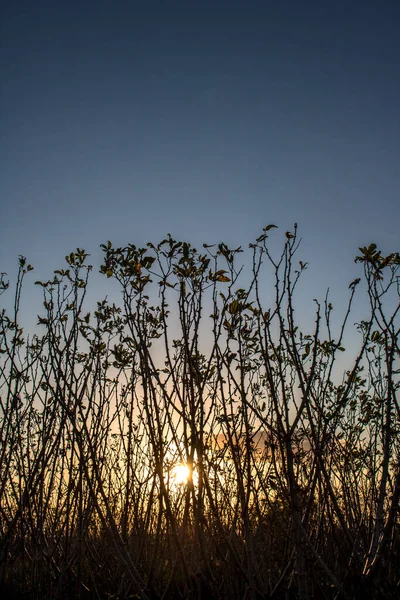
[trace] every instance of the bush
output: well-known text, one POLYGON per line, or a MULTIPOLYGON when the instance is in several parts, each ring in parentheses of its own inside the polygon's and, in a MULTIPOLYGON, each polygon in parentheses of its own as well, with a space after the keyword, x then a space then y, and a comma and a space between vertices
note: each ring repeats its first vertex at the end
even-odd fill
MULTIPOLYGON (((34 598, 356 598, 362 589, 364 597, 394 597, 400 579, 398 506, 400 493, 399 432, 399 253, 383 256, 374 244, 360 249, 361 277, 350 284, 348 306, 341 324, 334 329, 330 301, 316 302, 314 328, 302 332, 295 317, 296 290, 308 264, 296 260, 299 244, 297 230, 287 232, 281 256, 274 258, 267 245, 274 226, 269 224, 250 249, 252 256, 248 272, 238 265, 241 248, 205 245, 202 254, 189 244, 168 238, 144 248, 103 245, 104 259, 100 272, 120 287, 121 303, 102 299, 89 313, 87 293, 91 270, 85 252, 79 249, 66 257, 67 266, 46 282, 36 282, 42 289, 43 303, 37 331, 26 336, 19 317, 23 284, 31 266, 21 256, 12 311, 1 311, 0 324, 0 583, 5 594, 34 598), (357 288, 365 291, 370 313, 355 326, 360 348, 350 358, 343 345, 357 288), (176 468, 179 464, 189 467, 185 478, 176 468), (266 281, 271 302, 265 306, 266 281)), ((1 291, 8 295, 10 287, 2 275, 1 291)))

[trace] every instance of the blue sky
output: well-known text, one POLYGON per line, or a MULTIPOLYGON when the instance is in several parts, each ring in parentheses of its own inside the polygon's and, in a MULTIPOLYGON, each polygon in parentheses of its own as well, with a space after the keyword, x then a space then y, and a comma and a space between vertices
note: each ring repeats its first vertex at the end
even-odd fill
POLYGON ((278 248, 295 221, 304 240, 301 258, 311 262, 307 276, 311 294, 321 294, 328 284, 342 293, 360 269, 352 262, 359 246, 375 242, 386 252, 399 250, 400 184, 400 74, 399 2, 257 1, 182 1, 22 0, 3 7, 1 23, 0 270, 12 273, 18 254, 26 255, 43 277, 62 265, 64 256, 78 246, 90 251, 94 262, 100 261, 99 245, 109 239, 118 245, 161 240, 167 232, 197 244, 223 241, 236 246, 254 240, 267 223, 277 223, 283 232, 274 236, 278 248))

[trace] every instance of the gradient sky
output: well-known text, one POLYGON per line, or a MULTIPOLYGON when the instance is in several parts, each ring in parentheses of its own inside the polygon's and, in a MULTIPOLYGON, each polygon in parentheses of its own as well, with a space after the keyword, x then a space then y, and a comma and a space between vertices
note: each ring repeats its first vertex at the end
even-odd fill
POLYGON ((196 244, 224 241, 235 246, 253 241, 268 222, 281 226, 281 233, 273 235, 279 246, 295 221, 304 240, 301 258, 310 262, 309 281, 310 293, 320 293, 328 285, 343 292, 360 269, 352 262, 359 246, 375 242, 386 252, 399 250, 400 184, 400 1, 332 1, 136 0, 23 0, 3 6, 1 20, 0 270, 12 273, 18 254, 26 255, 43 277, 63 265, 64 255, 79 246, 90 252, 95 262, 100 261, 99 245, 109 239, 118 245, 160 241, 167 232, 196 244))

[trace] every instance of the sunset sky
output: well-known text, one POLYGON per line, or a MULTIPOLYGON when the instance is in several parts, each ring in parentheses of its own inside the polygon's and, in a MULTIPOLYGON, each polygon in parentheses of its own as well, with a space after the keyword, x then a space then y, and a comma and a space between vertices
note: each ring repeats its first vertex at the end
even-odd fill
POLYGON ((109 239, 118 245, 159 241, 168 233, 196 244, 225 241, 238 247, 254 240, 269 222, 281 226, 271 242, 280 246, 295 221, 304 240, 301 258, 310 262, 309 292, 322 294, 327 285, 343 291, 360 270, 352 261, 359 246, 375 242, 386 252, 399 250, 400 184, 400 3, 396 1, 336 1, 134 0, 23 0, 6 4, 1 13, 0 271, 14 272, 18 254, 26 255, 42 278, 63 265, 64 256, 79 246, 91 253, 93 262, 100 262, 99 245, 109 239))

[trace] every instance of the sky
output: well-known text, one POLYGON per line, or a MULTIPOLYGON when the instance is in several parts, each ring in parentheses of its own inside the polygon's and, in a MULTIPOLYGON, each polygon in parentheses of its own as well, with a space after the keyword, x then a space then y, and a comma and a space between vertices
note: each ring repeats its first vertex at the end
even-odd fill
POLYGON ((0 38, 1 66, 0 126, 0 270, 12 274, 19 254, 26 255, 42 278, 63 265, 65 255, 78 247, 87 249, 96 265, 102 260, 99 245, 110 239, 115 245, 157 243, 168 233, 196 244, 224 241, 234 247, 252 242, 269 222, 280 226, 270 242, 281 248, 285 233, 296 221, 303 243, 300 257, 309 263, 308 285, 311 293, 321 294, 328 285, 342 292, 361 270, 353 261, 359 246, 375 242, 386 252, 399 250, 400 135, 400 3, 396 1, 341 1, 129 0, 21 0, 2 7, 0 38))

